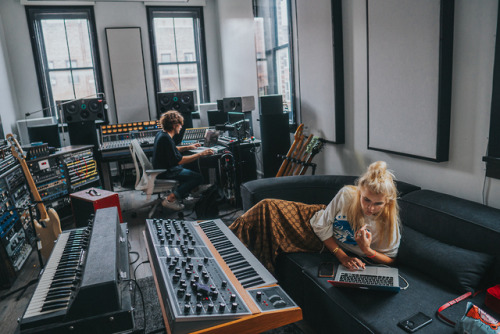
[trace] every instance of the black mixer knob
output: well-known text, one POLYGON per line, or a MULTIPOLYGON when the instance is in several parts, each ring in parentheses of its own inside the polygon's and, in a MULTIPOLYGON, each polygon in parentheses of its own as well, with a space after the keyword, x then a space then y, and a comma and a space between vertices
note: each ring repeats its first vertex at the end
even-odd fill
MULTIPOLYGON (((203 266, 203 264, 201 263, 198 264, 198 269, 199 271, 202 270, 203 266)), ((204 274, 206 271, 203 271, 204 274)))
POLYGON ((190 312, 190 310, 191 308, 189 304, 185 304, 184 307, 184 312, 185 314, 189 314, 190 312))
POLYGON ((196 295, 197 301, 201 301, 203 296, 202 295, 201 293, 197 293, 196 295))
POLYGON ((231 294, 230 298, 230 302, 234 302, 236 299, 236 295, 235 294, 231 294))
POLYGON ((182 266, 185 267, 187 262, 185 261, 187 260, 182 260, 181 263, 182 266))
POLYGON ((172 277, 174 283, 177 283, 179 281, 180 277, 180 275, 176 274, 172 277))
POLYGON ((222 288, 225 288, 227 285, 227 281, 222 281, 221 284, 222 288))
POLYGON ((190 293, 186 293, 185 296, 185 300, 188 301, 191 299, 191 294, 190 293))
POLYGON ((170 269, 168 270, 173 270, 176 266, 174 263, 170 263, 168 268, 170 269))
POLYGON ((204 257, 204 263, 207 263, 209 259, 208 257, 204 257))
POLYGON ((189 264, 192 260, 192 258, 191 257, 187 257, 186 259, 189 264))
POLYGON ((202 276, 204 281, 207 282, 209 280, 209 276, 208 273, 204 273, 202 276))
POLYGON ((181 288, 181 290, 180 288, 177 292, 177 296, 180 298, 183 296, 186 290, 181 288))
POLYGON ((196 313, 199 313, 197 314, 201 313, 202 309, 203 308, 201 303, 197 303, 199 304, 196 304, 196 313))
POLYGON ((188 249, 188 253, 191 254, 195 253, 194 252, 194 247, 189 247, 188 249))
POLYGON ((212 299, 215 300, 218 298, 218 291, 213 291, 211 294, 212 299))

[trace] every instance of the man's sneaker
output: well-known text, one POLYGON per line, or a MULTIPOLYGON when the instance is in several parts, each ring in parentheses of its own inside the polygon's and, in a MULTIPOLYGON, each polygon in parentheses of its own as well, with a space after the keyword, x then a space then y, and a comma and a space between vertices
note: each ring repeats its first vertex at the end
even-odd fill
POLYGON ((180 203, 176 200, 172 202, 168 201, 166 197, 162 202, 162 206, 164 207, 175 211, 179 211, 184 209, 184 205, 180 203))
POLYGON ((198 187, 196 191, 191 191, 191 195, 194 197, 199 197, 206 191, 211 187, 214 185, 210 184, 205 184, 198 186, 198 187))

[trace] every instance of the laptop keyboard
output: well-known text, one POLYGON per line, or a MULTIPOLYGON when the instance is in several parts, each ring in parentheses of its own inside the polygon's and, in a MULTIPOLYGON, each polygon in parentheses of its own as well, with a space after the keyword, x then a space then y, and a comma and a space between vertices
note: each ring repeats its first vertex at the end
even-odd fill
POLYGON ((393 277, 385 276, 380 276, 366 275, 354 273, 341 273, 339 280, 341 282, 352 283, 365 285, 384 286, 394 286, 393 277))

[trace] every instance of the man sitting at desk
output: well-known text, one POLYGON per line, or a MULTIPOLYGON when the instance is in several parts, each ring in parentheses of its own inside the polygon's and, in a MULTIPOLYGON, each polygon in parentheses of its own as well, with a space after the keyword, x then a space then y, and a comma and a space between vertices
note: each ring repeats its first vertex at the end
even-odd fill
POLYGON ((185 168, 185 164, 191 163, 203 156, 210 155, 214 153, 211 149, 204 150, 195 154, 183 156, 181 153, 202 146, 198 143, 187 146, 182 146, 176 147, 175 143, 173 139, 174 135, 179 134, 182 129, 184 118, 178 111, 172 110, 161 115, 160 122, 162 129, 155 137, 152 162, 155 169, 168 169, 157 177, 163 179, 171 179, 178 180, 180 185, 162 201, 162 205, 167 208, 178 211, 183 209, 184 205, 179 202, 191 192, 195 195, 204 191, 208 185, 200 186, 203 182, 203 178, 201 174, 192 170, 185 168))

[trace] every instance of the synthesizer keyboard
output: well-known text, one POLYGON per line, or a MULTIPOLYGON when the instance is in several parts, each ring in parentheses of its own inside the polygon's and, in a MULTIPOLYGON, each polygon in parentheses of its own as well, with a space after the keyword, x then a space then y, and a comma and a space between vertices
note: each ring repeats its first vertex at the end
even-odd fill
POLYGON ((22 317, 18 320, 20 333, 61 333, 65 332, 84 333, 111 333, 131 330, 134 326, 131 295, 129 288, 129 267, 126 224, 120 224, 116 207, 96 210, 94 221, 88 227, 62 232, 41 275, 34 293, 22 317))
POLYGON ((232 332, 243 333, 250 328, 254 331, 256 327, 264 331, 303 319, 301 310, 277 283, 276 279, 268 271, 239 240, 220 219, 199 222, 168 219, 147 219, 145 233, 148 253, 159 292, 159 297, 167 330, 171 334, 185 334, 199 331, 221 333, 221 325, 232 332))

